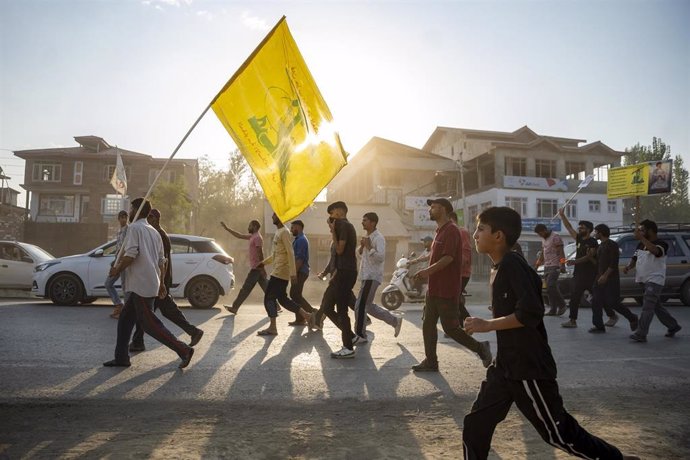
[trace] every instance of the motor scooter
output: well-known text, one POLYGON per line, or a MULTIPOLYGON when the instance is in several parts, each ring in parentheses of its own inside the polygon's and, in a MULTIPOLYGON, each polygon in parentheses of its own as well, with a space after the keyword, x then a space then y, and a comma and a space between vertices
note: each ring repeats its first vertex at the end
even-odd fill
POLYGON ((414 273, 410 272, 408 257, 402 256, 396 264, 396 270, 393 272, 391 280, 388 285, 383 290, 381 296, 381 302, 383 306, 389 310, 395 310, 399 308, 403 302, 423 302, 425 298, 427 287, 426 282, 422 286, 421 292, 415 289, 415 284, 412 278, 414 273))

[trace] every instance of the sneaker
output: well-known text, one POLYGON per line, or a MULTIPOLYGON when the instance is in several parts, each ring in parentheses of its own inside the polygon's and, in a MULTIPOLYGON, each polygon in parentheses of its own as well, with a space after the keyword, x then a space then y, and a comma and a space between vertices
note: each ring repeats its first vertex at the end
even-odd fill
POLYGON ((360 345, 368 342, 368 338, 364 336, 360 336, 356 334, 355 335, 352 341, 353 345, 356 345, 354 344, 360 345))
POLYGON ((594 327, 593 327, 588 330, 589 333, 597 334, 600 333, 605 333, 606 331, 605 326, 604 328, 594 327))
POLYGON ((140 352, 145 351, 145 346, 142 342, 142 344, 135 344, 133 341, 129 346, 129 352, 140 352))
POLYGON ((613 315, 615 316, 610 317, 608 321, 604 324, 606 328, 607 327, 614 327, 616 323, 617 323, 619 319, 618 315, 613 315))
POLYGON ((342 348, 342 349, 336 352, 331 352, 331 357, 335 359, 346 359, 353 358, 355 357, 355 353, 354 349, 349 349, 345 347, 342 348))
POLYGON ((115 319, 119 319, 123 306, 122 304, 117 304, 119 305, 114 306, 113 312, 110 315, 111 318, 115 319))
POLYGON ((396 319, 396 324, 394 327, 394 337, 398 337, 399 334, 402 326, 403 320, 403 318, 399 316, 396 319))
POLYGON ((561 316, 567 311, 568 307, 567 306, 563 306, 558 308, 556 314, 557 316, 561 316))
POLYGON ((236 315, 238 311, 239 308, 237 307, 226 305, 224 305, 224 307, 228 312, 236 315))
POLYGON ((416 365, 412 366, 412 370, 415 372, 439 372, 438 362, 433 363, 426 359, 425 358, 422 362, 416 365))
POLYGON ((672 338, 674 337, 676 333, 680 331, 683 328, 679 325, 678 325, 674 328, 669 329, 667 333, 666 332, 665 337, 672 338))
POLYGON ((571 319, 561 324, 562 327, 565 328, 576 328, 577 326, 576 320, 571 319))
POLYGON ((196 332, 191 336, 191 340, 189 344, 190 347, 194 347, 200 341, 204 334, 203 330, 197 328, 196 332))
POLYGON ((630 321, 630 328, 632 332, 635 332, 637 330, 639 322, 639 319, 636 315, 633 320, 630 321))
POLYGON ((490 346, 490 342, 486 341, 480 343, 481 350, 478 354, 482 361, 483 367, 488 368, 492 364, 493 358, 490 346))
POLYGON ((648 342, 647 341, 646 337, 643 337, 638 335, 634 333, 629 336, 631 340, 642 343, 648 342))

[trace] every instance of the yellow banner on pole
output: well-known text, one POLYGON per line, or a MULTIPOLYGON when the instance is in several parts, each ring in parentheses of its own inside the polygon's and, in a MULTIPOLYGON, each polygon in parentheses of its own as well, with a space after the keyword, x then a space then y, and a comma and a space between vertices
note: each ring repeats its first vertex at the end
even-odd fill
POLYGON ((670 193, 672 186, 672 160, 665 160, 663 161, 649 162, 615 168, 610 169, 608 173, 607 196, 610 199, 649 195, 670 193))
POLYGON ((283 17, 210 104, 216 115, 233 139, 255 173, 274 212, 285 222, 295 217, 307 208, 346 163, 346 156, 334 125, 332 116, 293 38, 283 17))

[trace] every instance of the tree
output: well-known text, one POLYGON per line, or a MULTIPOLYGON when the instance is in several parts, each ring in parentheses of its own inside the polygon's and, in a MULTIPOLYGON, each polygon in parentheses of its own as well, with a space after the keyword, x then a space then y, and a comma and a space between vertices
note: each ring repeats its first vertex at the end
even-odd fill
POLYGON ((161 213, 161 226, 169 233, 190 233, 190 219, 192 208, 192 202, 183 179, 179 178, 173 182, 159 181, 153 191, 150 198, 153 208, 159 209, 161 213))
MULTIPOLYGON (((672 193, 658 196, 641 196, 640 200, 642 217, 661 222, 690 222, 690 204, 688 200, 689 173, 684 167, 682 157, 678 155, 673 159, 672 186, 672 193)), ((671 159, 671 146, 667 145, 659 138, 653 137, 652 146, 643 146, 639 143, 627 150, 623 158, 623 165, 629 165, 641 163, 667 160, 671 159)), ((631 215, 635 199, 625 199, 624 204, 627 213, 631 215)))

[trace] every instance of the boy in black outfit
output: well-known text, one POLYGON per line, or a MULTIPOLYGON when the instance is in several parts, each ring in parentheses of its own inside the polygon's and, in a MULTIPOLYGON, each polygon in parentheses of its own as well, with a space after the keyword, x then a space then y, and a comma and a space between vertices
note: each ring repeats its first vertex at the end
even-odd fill
POLYGON ((478 252, 488 254, 493 263, 491 282, 493 320, 469 317, 465 321, 465 331, 469 333, 497 331, 498 346, 495 361, 487 370, 487 375, 469 414, 464 418, 463 445, 465 459, 487 459, 495 426, 506 417, 513 401, 546 442, 574 456, 585 458, 616 459, 634 459, 638 457, 624 457, 618 449, 584 430, 564 408, 556 380, 557 369, 549 346, 543 321, 544 307, 541 295, 541 279, 520 255, 509 251, 521 234, 521 218, 517 212, 507 207, 492 207, 479 214, 477 228, 473 236, 478 252))

